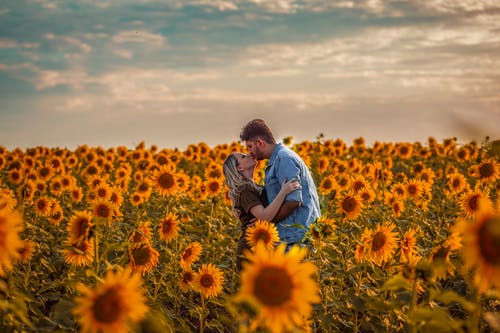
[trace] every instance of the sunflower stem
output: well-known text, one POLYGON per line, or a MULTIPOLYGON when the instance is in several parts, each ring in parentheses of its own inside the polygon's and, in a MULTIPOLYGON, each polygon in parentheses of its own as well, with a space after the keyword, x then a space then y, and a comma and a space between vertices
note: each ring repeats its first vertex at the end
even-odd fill
POLYGON ((201 310, 199 316, 199 332, 202 333, 203 333, 204 329, 204 325, 205 311, 206 306, 205 299, 203 295, 201 295, 201 310))

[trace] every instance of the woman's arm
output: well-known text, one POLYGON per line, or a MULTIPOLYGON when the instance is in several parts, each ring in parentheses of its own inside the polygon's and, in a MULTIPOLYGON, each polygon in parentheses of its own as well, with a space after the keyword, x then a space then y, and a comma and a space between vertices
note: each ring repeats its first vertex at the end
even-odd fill
POLYGON ((275 217, 288 194, 294 191, 300 187, 299 182, 294 179, 288 181, 284 181, 281 187, 280 191, 273 201, 266 207, 262 205, 257 205, 250 208, 250 211, 257 219, 264 220, 271 222, 275 217))

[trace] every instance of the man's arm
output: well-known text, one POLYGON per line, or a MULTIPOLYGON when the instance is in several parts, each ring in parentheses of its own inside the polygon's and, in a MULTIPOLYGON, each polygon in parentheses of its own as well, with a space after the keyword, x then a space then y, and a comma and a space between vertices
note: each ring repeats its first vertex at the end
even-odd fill
POLYGON ((291 214, 296 208, 300 206, 300 202, 298 201, 285 201, 280 208, 278 212, 274 218, 272 220, 273 223, 277 223, 281 221, 291 214))

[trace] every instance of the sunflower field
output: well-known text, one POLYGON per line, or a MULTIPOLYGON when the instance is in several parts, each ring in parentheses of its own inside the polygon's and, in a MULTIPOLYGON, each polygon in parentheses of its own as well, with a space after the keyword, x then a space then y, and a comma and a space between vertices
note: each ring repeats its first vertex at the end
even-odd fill
MULTIPOLYGON (((209 147, 206 143, 191 144, 184 150, 146 146, 143 141, 134 148, 120 146, 107 149, 82 145, 75 149, 42 147, 10 150, 0 146, 0 332, 431 332, 500 332, 500 155, 498 141, 458 143, 456 139, 437 140, 430 136, 426 142, 376 142, 369 147, 361 136, 349 144, 340 139, 328 139, 320 134, 315 141, 294 142, 290 136, 282 141, 299 154, 310 167, 320 195, 322 215, 306 232, 308 246, 292 248, 288 253, 276 240, 276 227, 266 221, 256 223, 249 240, 253 250, 247 253, 248 260, 240 273, 236 270, 235 253, 242 227, 232 213, 222 172, 223 161, 232 151, 246 151, 240 141, 209 147)), ((263 182, 265 162, 258 165, 256 181, 263 182)))

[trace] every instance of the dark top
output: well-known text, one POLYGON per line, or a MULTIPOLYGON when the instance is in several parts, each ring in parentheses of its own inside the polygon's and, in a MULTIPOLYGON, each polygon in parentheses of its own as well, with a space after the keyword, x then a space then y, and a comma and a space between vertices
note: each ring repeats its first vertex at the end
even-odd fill
POLYGON ((264 190, 259 194, 256 190, 249 185, 243 185, 238 199, 236 203, 235 202, 235 207, 240 210, 240 214, 239 218, 241 222, 243 231, 244 231, 249 223, 256 218, 251 214, 250 209, 255 206, 260 205, 267 206, 267 198, 264 190))

